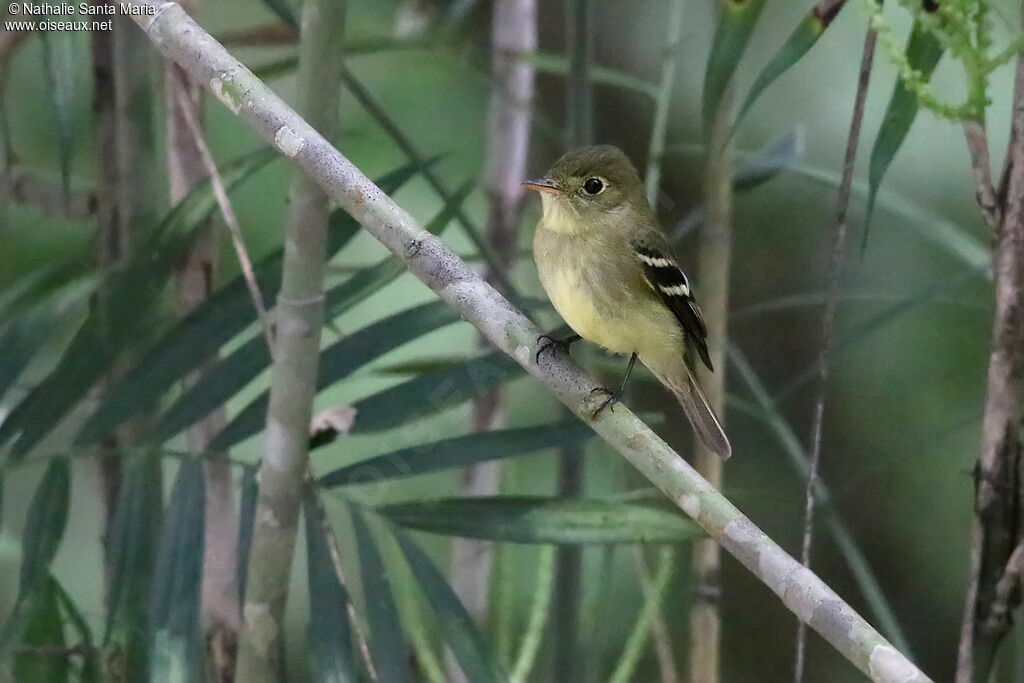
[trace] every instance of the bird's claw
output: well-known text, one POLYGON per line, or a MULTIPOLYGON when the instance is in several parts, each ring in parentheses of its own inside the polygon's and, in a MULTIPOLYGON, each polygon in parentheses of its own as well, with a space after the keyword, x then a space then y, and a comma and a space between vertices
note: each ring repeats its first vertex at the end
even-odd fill
POLYGON ((599 393, 605 395, 606 397, 596 409, 592 412, 592 419, 595 419, 607 408, 613 411, 614 409, 614 405, 620 401, 621 397, 619 393, 603 387, 599 387, 592 390, 591 394, 599 393))
POLYGON ((571 345, 581 337, 575 335, 564 339, 558 339, 546 334, 538 336, 537 341, 540 345, 535 355, 535 363, 539 363, 539 359, 542 353, 553 348, 568 354, 571 345))

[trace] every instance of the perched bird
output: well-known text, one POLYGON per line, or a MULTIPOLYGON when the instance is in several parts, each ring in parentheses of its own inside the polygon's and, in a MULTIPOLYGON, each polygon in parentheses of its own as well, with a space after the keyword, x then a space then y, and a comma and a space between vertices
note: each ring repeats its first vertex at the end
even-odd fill
POLYGON ((577 334, 563 341, 546 337, 538 355, 552 346, 564 348, 582 337, 614 353, 631 355, 619 392, 607 391, 608 399, 595 411, 595 415, 619 398, 637 357, 677 397, 694 429, 707 448, 726 459, 731 453, 730 445, 718 419, 699 388, 693 370, 696 357, 712 370, 706 342, 707 330, 688 278, 678 265, 665 234, 660 229, 637 172, 623 152, 614 146, 592 146, 570 151, 559 159, 543 178, 523 182, 524 187, 541 193, 542 216, 535 233, 533 248, 541 282, 556 310, 577 334))

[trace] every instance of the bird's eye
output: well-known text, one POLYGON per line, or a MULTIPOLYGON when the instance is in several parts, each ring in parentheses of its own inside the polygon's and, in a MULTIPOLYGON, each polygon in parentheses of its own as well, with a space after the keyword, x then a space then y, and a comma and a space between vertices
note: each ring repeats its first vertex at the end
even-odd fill
POLYGON ((583 185, 583 188, 586 193, 590 195, 596 195, 601 193, 605 188, 605 186, 601 179, 595 177, 591 177, 586 180, 583 185))

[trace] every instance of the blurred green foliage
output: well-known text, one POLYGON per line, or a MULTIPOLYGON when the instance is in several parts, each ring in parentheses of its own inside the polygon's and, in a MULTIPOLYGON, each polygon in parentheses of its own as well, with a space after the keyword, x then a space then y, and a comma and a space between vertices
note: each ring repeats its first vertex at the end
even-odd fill
MULTIPOLYGON (((958 127, 924 110, 918 117, 888 170, 865 253, 851 251, 844 272, 821 473, 910 642, 915 661, 938 681, 951 679, 967 565, 973 486, 969 474, 977 451, 991 312, 991 287, 971 248, 988 242, 974 199, 968 155, 958 127)), ((772 395, 787 387, 816 360, 820 290, 836 191, 812 177, 838 171, 848 128, 866 13, 856 4, 840 15, 810 53, 763 91, 735 135, 738 148, 752 151, 798 125, 803 132, 802 172, 785 173, 739 196, 735 214, 731 341, 744 352, 772 395)), ((449 189, 482 172, 489 88, 487 3, 471 4, 439 45, 367 52, 352 57, 347 65, 424 157, 445 154, 434 169, 449 189)), ((59 93, 74 113, 56 112, 47 86, 43 42, 34 37, 13 57, 5 93, 9 137, 20 165, 59 185, 66 168, 71 191, 90 191, 96 177, 87 35, 70 38, 75 71, 59 93)), ((631 78, 655 83, 664 46, 658 41, 669 5, 661 0, 595 1, 596 64, 604 69, 595 89, 595 139, 623 147, 641 165, 655 103, 631 78)), ((727 420, 736 455, 726 467, 726 492, 761 527, 791 552, 799 547, 803 486, 770 428, 742 410, 754 400, 729 368, 729 387, 736 400, 727 420)), ((729 558, 723 568, 723 681, 787 681, 790 676, 794 619, 777 598, 729 558)), ((584 550, 582 626, 585 676, 598 681, 612 671, 642 603, 631 549, 584 550)), ((96 632, 104 625, 100 485, 93 461, 73 460, 69 525, 51 571, 96 632)), ((53 263, 90 258, 92 223, 64 220, 0 197, 0 291, 27 274, 53 263)), ((410 379, 382 369, 425 360, 434 373, 475 352, 475 333, 467 324, 444 325, 386 355, 318 394, 317 408, 353 403, 410 379)), ((688 3, 668 131, 668 147, 700 143, 703 78, 715 25, 714 2, 688 3)), ((324 474, 369 457, 461 435, 469 430, 469 408, 465 403, 424 418, 344 438, 314 452, 313 472, 324 474)), ((254 261, 279 247, 290 170, 273 162, 231 194, 254 261)), ((513 633, 517 644, 533 599, 539 546, 506 545, 500 551, 487 634, 513 633)), ((44 464, 30 459, 5 475, 0 544, 0 614, 8 614, 18 590, 18 544, 44 464)), ((338 148, 372 178, 402 165, 407 158, 355 98, 345 95, 338 148)), ((799 3, 767 2, 735 73, 744 92, 808 11, 799 3)), ((431 300, 430 292, 405 274, 337 319, 324 335, 325 347, 387 316, 431 300)), ((564 74, 553 68, 539 72, 531 174, 541 173, 561 150, 555 134, 564 119, 564 74)), ((659 213, 670 228, 697 207, 701 184, 699 155, 671 153, 664 160, 659 213)), ((460 494, 459 472, 448 470, 358 487, 359 502, 373 505, 460 494)), ((550 449, 504 461, 503 493, 535 496, 553 493, 556 465, 550 449)), ((587 493, 593 497, 615 496, 641 485, 614 453, 595 439, 587 444, 587 493)), ((289 607, 289 659, 294 681, 310 675, 305 655, 307 634, 306 551, 299 547, 289 607)), ((211 97, 204 114, 211 147, 220 164, 258 148, 258 141, 211 97)), ((507 423, 514 428, 557 421, 557 404, 527 378, 507 383, 507 423)), ((402 1, 350 1, 346 42, 391 38, 402 1)), ((648 378, 634 383, 626 400, 634 408, 668 414, 656 427, 682 454, 691 452, 691 438, 664 393, 648 378)), ((199 21, 214 34, 278 20, 257 0, 226 0, 203 8, 199 21)), ((0 405, 0 417, 52 368, 80 319, 66 318, 0 405)), ((868 607, 833 542, 823 534, 815 549, 814 569, 864 615, 868 607)), ((868 171, 868 148, 884 117, 898 67, 878 59, 864 126, 870 137, 858 158, 858 179, 868 171)), ((989 74, 989 135, 994 151, 1006 146, 1012 70, 1004 65, 989 74)), ((663 609, 681 667, 685 667, 687 572, 675 572, 663 609)), ((387 255, 369 236, 360 233, 330 266, 330 285, 387 255)), ((854 668, 812 635, 807 680, 861 680, 854 668)), ((421 177, 398 190, 395 199, 425 225, 444 204, 421 177)), ((565 55, 562 4, 540 2, 540 47, 555 58, 565 55)), ((346 508, 332 492, 323 498, 342 544, 375 543, 361 519, 354 535, 346 508)), ((775 404, 802 439, 812 412, 806 383, 775 404)), ((425 613, 405 569, 396 569, 392 582, 404 619, 425 613)), ((91 408, 88 399, 37 451, 64 451, 91 408)), ((1005 45, 1017 32, 1002 16, 1016 16, 1013 2, 992 2, 992 40, 1005 45)), ((937 68, 930 86, 937 92, 962 92, 963 75, 949 59, 937 68)), ((523 295, 542 296, 530 259, 520 261, 512 277, 523 295)), ((48 581, 30 631, 38 636, 60 601, 48 581)), ((228 401, 234 415, 267 390, 264 372, 228 401)), ((251 66, 292 55, 289 47, 237 49, 251 66)), ((399 538, 421 540, 438 567, 446 567, 447 539, 418 534, 399 538)), ((254 464, 263 446, 258 435, 232 448, 233 459, 254 464)), ((599 353, 576 346, 575 355, 608 379, 613 374, 599 353)), ((486 196, 476 191, 463 207, 479 226, 486 219, 486 196)), ((473 253, 472 242, 455 223, 443 237, 461 253, 473 253)), ((217 281, 226 283, 239 272, 230 248, 223 248, 217 281)), ((531 680, 544 680, 554 654, 546 638, 531 680)), ((904 42, 913 17, 893 11, 887 24, 904 42)), ((526 250, 539 209, 529 201, 519 243, 526 250)), ((636 680, 653 680, 658 667, 650 650, 642 659, 636 680)), ((865 196, 856 193, 851 223, 855 235, 863 226, 865 196)), ((293 74, 285 73, 271 83, 287 100, 293 96, 293 74)), ((692 234, 678 245, 684 266, 694 266, 692 234)), ((412 552, 413 573, 430 576, 430 559, 412 552)), ((342 556, 348 577, 361 576, 354 551, 342 556)), ((364 582, 354 599, 357 605, 381 586, 364 582)), ((551 329, 561 324, 548 309, 536 316, 551 329)), ((383 546, 376 561, 393 562, 397 551, 383 546)), ((320 564, 308 576, 330 587, 320 564)), ((164 445, 169 450, 185 450, 181 437, 164 445)), ((370 629, 389 627, 386 613, 370 629)), ((320 537, 314 557, 325 561, 320 537)))

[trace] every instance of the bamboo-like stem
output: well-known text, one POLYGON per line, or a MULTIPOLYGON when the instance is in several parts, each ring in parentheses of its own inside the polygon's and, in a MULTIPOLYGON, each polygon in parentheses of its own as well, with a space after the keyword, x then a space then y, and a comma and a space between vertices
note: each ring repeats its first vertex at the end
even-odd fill
MULTIPOLYGON (((491 285, 510 281, 517 243, 520 209, 523 193, 521 182, 525 177, 530 138, 530 120, 534 83, 534 67, 515 58, 517 53, 534 51, 537 45, 536 0, 497 0, 492 6, 492 88, 489 114, 487 164, 485 180, 489 204, 487 238, 497 261, 485 267, 484 276, 491 285)), ((452 543, 451 575, 453 588, 471 614, 479 620, 487 618, 489 580, 494 557, 490 544, 478 540, 457 538, 452 543)), ((466 470, 463 489, 466 496, 493 495, 499 491, 501 464, 495 461, 474 466, 466 470)), ((476 398, 473 404, 473 426, 476 431, 489 431, 503 424, 502 389, 495 388, 476 398)), ((461 676, 461 667, 449 666, 449 676, 461 676)), ((479 344, 490 346, 484 337, 480 337, 479 344)))
MULTIPOLYGON (((984 189, 977 190, 982 214, 998 216, 993 257, 995 309, 991 342, 981 448, 975 476, 975 520, 972 530, 970 573, 958 652, 956 683, 987 680, 1000 642, 1009 630, 1008 623, 989 629, 993 608, 998 609, 998 586, 1019 539, 1021 515, 1021 445, 1019 434, 1021 411, 1020 394, 1024 377, 1024 52, 1018 58, 1014 90, 1010 142, 1007 154, 1007 167, 999 207, 986 206, 984 189)), ((979 143, 971 146, 976 175, 984 176, 984 169, 977 166, 987 163, 987 152, 981 153, 979 143)), ((1024 6, 1022 2, 1022 24, 1024 20, 1024 6)))
MULTIPOLYGON (((285 632, 284 613, 304 482, 308 467, 308 435, 316 386, 320 333, 323 321, 323 284, 329 200, 315 181, 296 169, 291 183, 280 294, 277 299, 275 345, 263 459, 258 474, 259 488, 248 570, 237 680, 255 683, 278 681, 283 673, 281 657, 285 632)), ((331 138, 338 127, 342 58, 340 47, 346 4, 337 0, 307 0, 302 7, 298 93, 301 107, 312 125, 331 138)), ((240 97, 229 72, 223 75, 220 97, 240 97)), ((302 141, 289 136, 288 128, 277 131, 275 143, 280 150, 302 141)))
MULTIPOLYGON (((234 488, 228 453, 219 453, 203 461, 205 506, 204 523, 204 553, 201 595, 202 622, 207 630, 205 668, 207 681, 228 682, 232 679, 241 620, 237 581, 237 548, 238 518, 234 503, 234 488)), ((166 156, 169 201, 172 206, 183 199, 194 186, 209 176, 209 163, 205 160, 200 125, 203 98, 201 89, 175 64, 169 62, 164 68, 164 92, 166 156)), ((213 291, 215 271, 218 260, 218 242, 213 224, 209 222, 200 229, 175 275, 178 314, 183 317, 208 298, 213 291)), ((226 410, 219 408, 187 429, 186 438, 189 450, 194 453, 205 453, 212 438, 226 425, 226 410)), ((195 384, 216 361, 215 355, 183 379, 186 388, 195 384)), ((199 0, 189 0, 184 6, 193 13, 198 9, 199 0)))
MULTIPOLYGON (((707 127, 704 179, 704 199, 705 219, 699 235, 697 258, 697 279, 699 297, 706 321, 709 354, 716 371, 712 372, 698 363, 697 377, 711 406, 724 422, 727 333, 731 248, 733 148, 729 140, 732 121, 733 86, 728 86, 722 96, 718 110, 707 127)), ((693 591, 690 618, 689 680, 693 683, 716 683, 720 677, 720 547, 712 540, 697 540, 693 545, 692 564, 693 591)), ((706 449, 700 439, 695 439, 695 469, 716 489, 721 490, 723 485, 723 461, 717 454, 706 449)))
POLYGON ((662 162, 665 146, 670 108, 677 70, 678 54, 682 31, 682 26, 686 0, 673 0, 668 19, 665 50, 649 145, 646 165, 645 184, 648 202, 657 210, 657 202, 661 178, 662 162))
MULTIPOLYGON (((820 349, 817 370, 817 382, 814 411, 809 438, 809 469, 805 489, 805 501, 801 561, 804 566, 810 566, 810 556, 813 538, 817 478, 821 453, 823 425, 835 315, 838 299, 847 228, 847 215, 851 194, 856 157, 876 42, 876 31, 869 27, 865 38, 854 105, 843 165, 842 178, 838 192, 827 277, 826 297, 822 314, 820 349)), ((806 625, 798 620, 793 683, 802 683, 804 672, 806 637, 806 625)))
MULTIPOLYGON (((568 358, 546 356, 535 362, 540 330, 433 235, 423 229, 324 138, 173 3, 156 0, 128 0, 144 13, 135 18, 162 52, 187 68, 197 81, 207 84, 238 117, 317 183, 389 250, 404 261, 411 272, 526 370, 597 433, 776 594, 789 609, 799 614, 845 657, 874 680, 919 683, 930 680, 819 579, 771 540, 624 405, 603 413, 595 420, 590 417, 600 399, 592 393, 599 385, 568 358)), ((257 618, 267 610, 256 607, 252 615, 257 618)))
MULTIPOLYGON (((124 17, 115 17, 112 30, 93 34, 94 102, 99 173, 95 206, 97 219, 97 263, 104 268, 114 268, 131 254, 141 240, 138 232, 156 224, 156 151, 153 112, 155 92, 151 70, 152 61, 147 42, 124 17)), ((99 449, 101 481, 106 518, 104 524, 104 564, 108 609, 112 623, 104 643, 104 663, 120 658, 119 670, 108 670, 112 680, 127 680, 143 676, 148 664, 135 654, 145 651, 146 634, 140 612, 126 608, 125 594, 115 586, 118 558, 110 556, 114 543, 137 543, 140 539, 114 539, 115 515, 134 495, 149 500, 156 510, 161 510, 162 474, 161 463, 156 458, 139 458, 124 462, 124 451, 140 441, 147 425, 144 417, 135 417, 117 428, 99 449)), ((134 589, 144 596, 154 557, 143 555, 153 547, 143 543, 133 548, 138 583, 134 589)), ((101 288, 93 301, 98 317, 107 322, 108 290, 101 288)), ((96 392, 97 397, 123 374, 124 367, 119 365, 102 381, 96 392)), ((151 533, 159 529, 159 513, 149 519, 151 533)))
MULTIPOLYGON (((628 638, 622 654, 609 680, 610 683, 627 683, 632 680, 649 635, 659 617, 660 605, 673 575, 676 563, 676 556, 674 550, 670 545, 661 549, 657 571, 652 581, 644 587, 645 600, 628 638)), ((646 572, 646 568, 641 565, 640 570, 646 572)), ((637 559, 642 563, 642 557, 637 559)))

